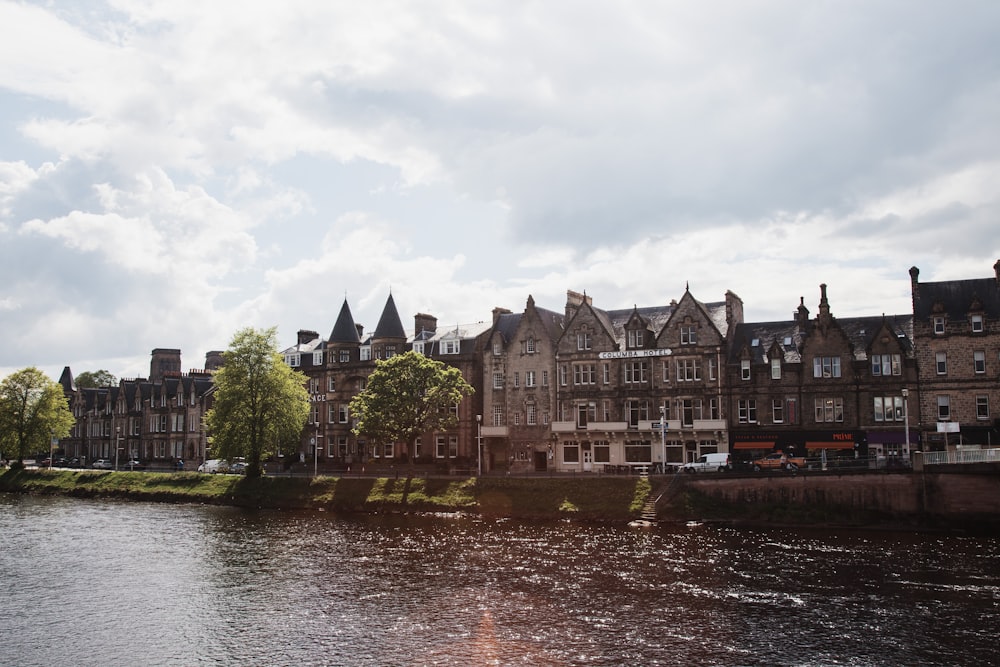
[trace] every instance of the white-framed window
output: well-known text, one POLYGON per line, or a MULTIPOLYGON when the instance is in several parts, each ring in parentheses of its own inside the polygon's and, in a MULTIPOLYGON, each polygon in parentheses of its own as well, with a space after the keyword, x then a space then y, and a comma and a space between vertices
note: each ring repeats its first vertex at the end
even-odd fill
POLYGON ((549 384, 549 370, 542 370, 541 383, 543 387, 547 387, 549 384))
POLYGON ((313 365, 318 366, 323 365, 323 351, 313 351, 313 365))
POLYGON ((493 343, 493 356, 501 356, 503 351, 502 344, 498 341, 493 343))
POLYGON ((984 322, 982 314, 975 314, 971 316, 971 329, 973 333, 982 333, 984 330, 984 322))
POLYGON ((584 330, 577 332, 577 350, 592 350, 592 336, 591 332, 584 330))
POLYGON ((525 405, 526 409, 526 421, 527 425, 537 425, 537 406, 533 403, 529 403, 525 405))
POLYGON ((987 420, 990 418, 989 403, 989 397, 986 395, 976 395, 976 416, 977 420, 987 420))
POLYGON ((502 389, 504 385, 504 380, 503 373, 499 371, 495 371, 493 374, 493 389, 502 389))
POLYGON ((825 398, 815 398, 815 421, 818 423, 828 423, 843 422, 844 418, 843 403, 843 399, 839 397, 829 397, 825 398))
POLYGON ((716 380, 718 376, 718 360, 714 357, 709 357, 708 362, 708 380, 716 380))
POLYGON ((443 436, 437 436, 435 442, 435 454, 436 458, 445 458, 447 452, 446 445, 446 438, 443 436))
POLYGON ((329 402, 328 407, 328 423, 335 423, 337 416, 337 409, 335 405, 329 402))
POLYGON ((784 422, 784 403, 782 399, 772 399, 772 422, 776 424, 780 424, 784 422))
POLYGON ((412 348, 414 352, 421 355, 425 355, 425 341, 415 341, 412 348))
POLYGON ((513 387, 515 388, 519 388, 520 386, 520 374, 517 370, 513 374, 513 387))
POLYGON ((493 426, 504 426, 504 410, 502 405, 498 404, 494 404, 492 412, 493 414, 493 421, 492 419, 493 426))
POLYGON ((781 380, 781 359, 778 357, 774 357, 769 360, 770 365, 771 379, 776 380, 781 380))
POLYGON ((643 331, 637 329, 627 331, 627 348, 633 349, 642 348, 644 345, 644 338, 643 331))
POLYGON ((814 378, 837 378, 841 377, 841 360, 839 356, 823 356, 814 358, 814 378))
POLYGON ((751 363, 749 359, 741 360, 741 379, 746 381, 751 379, 751 363))
POLYGON ((871 371, 873 376, 888 376, 892 375, 899 376, 901 373, 901 354, 873 354, 871 357, 871 371))
POLYGON ((526 354, 533 354, 536 352, 536 348, 535 339, 529 336, 525 342, 525 348, 526 354))
POLYGON ((933 330, 934 334, 939 335, 943 335, 945 332, 945 318, 942 316, 935 316, 933 319, 933 330))
POLYGON ((740 399, 738 402, 738 417, 739 423, 757 423, 756 404, 756 399, 740 399))
POLYGON ((449 456, 452 458, 457 458, 458 454, 458 440, 457 436, 449 436, 449 456))
POLYGON ((604 385, 610 384, 611 378, 611 369, 609 363, 602 363, 602 381, 604 385))
POLYGON ((338 417, 340 423, 347 423, 349 419, 349 404, 339 404, 338 409, 338 417))
POLYGON ((441 353, 444 355, 456 355, 460 353, 461 341, 458 339, 441 340, 441 353))
POLYGON ((559 381, 561 386, 567 386, 568 382, 568 368, 566 364, 562 364, 559 368, 559 381))
MULTIPOLYGON (((359 353, 359 357, 361 361, 370 361, 372 358, 372 349, 370 345, 360 346, 359 353)), ((349 360, 349 352, 341 352, 341 362, 344 363, 349 360), (345 360, 345 356, 347 357, 345 360)))
POLYGON ((328 376, 328 392, 336 392, 336 381, 334 376, 328 376))
POLYGON ((935 354, 936 370, 937 375, 947 375, 947 352, 938 352, 935 354))
POLYGON ((877 422, 903 421, 904 417, 903 396, 885 397, 879 397, 877 396, 873 398, 873 408, 874 420, 877 422))
POLYGON ((525 371, 525 386, 530 388, 536 386, 536 372, 532 370, 525 371))
POLYGON ((592 385, 596 383, 596 369, 594 364, 573 364, 574 381, 574 385, 592 385))
POLYGON ((951 418, 950 403, 950 395, 938 395, 936 399, 937 405, 937 416, 939 421, 949 421, 951 418))
POLYGON ((974 372, 977 374, 984 374, 986 371, 986 358, 985 351, 974 351, 974 372))
POLYGON ((697 345, 697 327, 690 325, 680 326, 680 345, 697 345))
POLYGON ((286 364, 292 367, 299 367, 301 363, 301 356, 298 352, 293 354, 286 354, 285 357, 286 364))
POLYGON ((686 359, 676 359, 676 376, 678 382, 688 382, 701 381, 701 360, 697 358, 690 358, 686 359))
POLYGON ((626 384, 639 384, 648 382, 647 374, 648 372, 648 362, 644 361, 630 361, 625 363, 625 376, 624 380, 626 384))
POLYGON ((384 443, 383 446, 383 458, 390 459, 394 457, 394 443, 384 443))

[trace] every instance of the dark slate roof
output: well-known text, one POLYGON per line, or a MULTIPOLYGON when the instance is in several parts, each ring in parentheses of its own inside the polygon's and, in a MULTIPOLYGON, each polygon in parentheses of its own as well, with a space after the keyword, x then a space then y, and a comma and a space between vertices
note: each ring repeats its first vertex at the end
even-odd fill
MULTIPOLYGON (((785 363, 800 363, 802 346, 814 324, 814 320, 804 327, 794 320, 776 322, 738 323, 729 351, 729 363, 739 363, 744 345, 750 350, 752 363, 764 363, 774 345, 780 348, 785 363)), ((836 318, 834 322, 845 334, 852 346, 855 360, 867 360, 867 352, 884 322, 895 335, 907 356, 912 356, 913 316, 906 314, 902 315, 847 318, 836 318)))
POLYGON ((345 299, 330 336, 329 343, 343 343, 356 344, 360 343, 360 337, 357 328, 346 299, 345 299))
POLYGON ((949 319, 958 320, 965 319, 971 311, 981 311, 993 318, 1000 317, 1000 282, 994 277, 986 278, 924 283, 917 283, 916 291, 913 301, 914 315, 921 320, 929 318, 934 310, 934 305, 940 303, 949 319))
POLYGON ((406 334, 404 330, 392 295, 390 294, 374 332, 373 337, 377 339, 390 338, 406 338, 406 334))
POLYGON ((493 329, 501 335, 508 345, 513 339, 520 324, 523 313, 501 313, 498 317, 493 329))

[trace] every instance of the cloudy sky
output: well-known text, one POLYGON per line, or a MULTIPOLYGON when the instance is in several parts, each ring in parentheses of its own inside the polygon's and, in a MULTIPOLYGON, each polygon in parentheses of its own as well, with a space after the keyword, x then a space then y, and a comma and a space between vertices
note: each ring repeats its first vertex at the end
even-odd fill
POLYGON ((520 311, 530 293, 542 307, 562 310, 567 289, 585 291, 603 309, 656 305, 682 297, 686 284, 701 301, 719 301, 729 289, 744 299, 747 321, 789 319, 801 296, 813 313, 825 282, 836 317, 909 312, 909 266, 919 266, 923 281, 990 276, 1000 250, 1000 5, 994 0, 617 2, 386 2, 145 0, 0 2, 0 375, 31 364, 50 372, 106 369, 120 377, 146 375, 153 347, 181 348, 185 368, 200 368, 207 350, 224 349, 238 328, 277 326, 283 348, 304 328, 328 335, 345 296, 357 321, 373 329, 391 291, 406 327, 418 311, 436 315, 440 325, 488 320, 495 305, 520 311))

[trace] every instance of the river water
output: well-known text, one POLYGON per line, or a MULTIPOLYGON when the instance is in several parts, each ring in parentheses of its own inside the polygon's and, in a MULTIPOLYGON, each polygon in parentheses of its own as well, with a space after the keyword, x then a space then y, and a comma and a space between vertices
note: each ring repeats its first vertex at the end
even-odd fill
POLYGON ((473 517, 343 517, 314 512, 251 511, 229 508, 0 495, 0 665, 116 665, 950 665, 1000 665, 1000 538, 832 530, 765 529, 694 525, 645 527, 488 521, 473 517))

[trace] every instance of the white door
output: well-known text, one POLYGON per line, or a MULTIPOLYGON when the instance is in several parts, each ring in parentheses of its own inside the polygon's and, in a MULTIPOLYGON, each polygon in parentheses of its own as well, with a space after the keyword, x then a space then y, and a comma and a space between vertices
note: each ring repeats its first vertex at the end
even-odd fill
POLYGON ((592 451, 586 449, 583 453, 583 471, 586 472, 592 471, 592 464, 593 460, 592 451))

